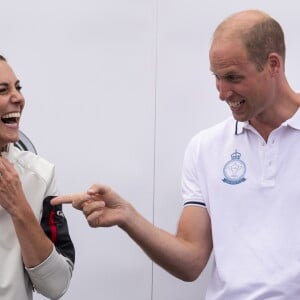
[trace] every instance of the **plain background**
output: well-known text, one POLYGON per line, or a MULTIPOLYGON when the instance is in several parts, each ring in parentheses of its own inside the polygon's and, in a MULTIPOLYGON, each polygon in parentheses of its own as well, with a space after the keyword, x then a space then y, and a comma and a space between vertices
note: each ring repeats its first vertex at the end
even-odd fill
MULTIPOLYGON (((1 34, 0 53, 5 55, 20 79, 27 102, 22 119, 21 130, 31 139, 39 154, 55 164, 60 193, 72 193, 85 191, 91 184, 97 182, 110 185, 133 204, 150 222, 174 234, 182 207, 180 188, 182 161, 186 145, 192 136, 200 130, 219 122, 231 114, 228 109, 218 98, 213 76, 209 70, 208 51, 212 33, 220 21, 236 11, 254 8, 263 10, 275 17, 282 25, 286 35, 287 51, 286 71, 291 84, 295 90, 299 90, 300 48, 298 29, 300 25, 299 12, 300 4, 293 0, 275 2, 270 0, 229 1, 213 0, 205 2, 197 0, 61 0, 43 1, 33 0, 21 1, 11 0, 1 2, 0 30, 1 34)), ((103 228, 93 229, 88 226, 81 212, 73 210, 70 206, 63 206, 76 249, 76 264, 70 288, 63 299, 70 300, 94 299, 117 300, 203 300, 210 271, 210 264, 197 281, 190 283, 180 281, 152 263, 139 247, 119 228, 103 228)), ((36 294, 34 299, 45 299, 36 294)))

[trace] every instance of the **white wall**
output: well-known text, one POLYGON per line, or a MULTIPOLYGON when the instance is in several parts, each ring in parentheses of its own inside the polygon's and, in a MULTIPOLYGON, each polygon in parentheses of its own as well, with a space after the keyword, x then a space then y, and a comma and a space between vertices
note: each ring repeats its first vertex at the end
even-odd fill
MULTIPOLYGON (((274 16, 281 22, 286 33, 287 51, 287 71, 291 84, 298 90, 300 85, 298 77, 300 45, 297 32, 300 25, 298 13, 300 5, 294 0, 277 3, 272 0, 225 1, 169 0, 56 0, 48 1, 28 0, 24 1, 10 0, 2 3, 0 23, 1 33, 0 53, 5 55, 20 78, 27 102, 21 128, 31 139, 39 154, 56 164, 57 177, 62 193, 79 192, 85 190, 94 182, 109 184, 133 203, 144 216, 157 225, 174 233, 181 209, 180 180, 183 153, 188 140, 197 132, 227 117, 230 111, 219 101, 214 85, 214 79, 209 70, 208 51, 211 35, 217 24, 225 17, 238 10, 252 8, 262 9, 274 16)), ((101 229, 90 229, 81 213, 66 206, 65 211, 76 250, 76 264, 73 279, 69 290, 63 299, 76 300, 86 299, 125 300, 201 300, 204 296, 206 283, 209 279, 209 269, 194 283, 185 283, 172 277, 162 269, 154 265, 134 243, 119 228, 101 229)), ((45 299, 39 295, 34 299, 45 299)))

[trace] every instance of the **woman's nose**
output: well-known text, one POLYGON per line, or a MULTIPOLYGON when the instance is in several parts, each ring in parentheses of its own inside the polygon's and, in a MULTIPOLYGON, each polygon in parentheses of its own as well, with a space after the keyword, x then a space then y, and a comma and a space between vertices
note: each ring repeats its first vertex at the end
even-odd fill
POLYGON ((14 102, 24 102, 24 97, 21 92, 17 89, 14 89, 11 94, 11 100, 14 102))

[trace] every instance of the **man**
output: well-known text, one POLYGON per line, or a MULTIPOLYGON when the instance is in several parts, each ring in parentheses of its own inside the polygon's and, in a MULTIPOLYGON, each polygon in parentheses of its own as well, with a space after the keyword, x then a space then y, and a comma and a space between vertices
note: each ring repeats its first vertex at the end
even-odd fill
POLYGON ((213 36, 209 56, 211 70, 215 76, 220 99, 228 104, 234 117, 201 132, 192 139, 187 148, 184 161, 182 185, 184 207, 180 218, 176 235, 172 235, 154 226, 146 220, 128 203, 107 186, 94 185, 84 194, 71 195, 55 199, 53 203, 72 202, 74 207, 83 211, 90 226, 95 227, 117 225, 139 244, 152 260, 177 277, 187 281, 195 280, 203 270, 213 249, 212 260, 213 264, 212 277, 207 291, 206 300, 298 299, 300 294, 300 237, 298 233, 300 226, 300 186, 297 180, 300 161, 299 151, 300 147, 300 96, 290 88, 285 75, 285 48, 284 35, 279 23, 263 12, 252 10, 236 13, 225 20, 218 26, 213 36))
POLYGON ((0 55, 0 187, 0 269, 0 300, 32 300, 33 289, 50 299, 58 299, 67 291, 72 275, 75 256, 74 248, 69 234, 66 220, 61 210, 61 205, 51 207, 50 200, 57 195, 55 180, 54 166, 39 156, 31 152, 19 150, 14 144, 19 138, 19 124, 25 101, 21 91, 20 81, 4 57, 0 55))

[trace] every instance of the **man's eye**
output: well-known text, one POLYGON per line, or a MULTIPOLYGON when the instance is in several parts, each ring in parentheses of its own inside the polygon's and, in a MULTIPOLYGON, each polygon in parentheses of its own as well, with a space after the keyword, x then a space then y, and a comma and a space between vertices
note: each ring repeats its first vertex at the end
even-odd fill
POLYGON ((229 75, 225 78, 229 81, 232 82, 240 82, 242 79, 242 77, 238 75, 229 75))
POLYGON ((20 90, 21 92, 22 86, 16 86, 16 88, 19 92, 20 90))

